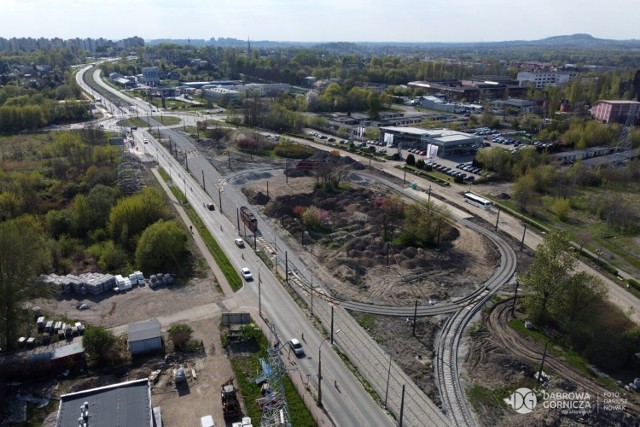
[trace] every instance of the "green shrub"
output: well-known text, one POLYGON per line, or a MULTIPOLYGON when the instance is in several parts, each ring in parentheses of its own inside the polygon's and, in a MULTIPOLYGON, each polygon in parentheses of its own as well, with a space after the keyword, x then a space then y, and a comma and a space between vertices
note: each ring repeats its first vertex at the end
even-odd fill
POLYGON ((316 149, 305 145, 289 143, 280 143, 275 146, 274 150, 274 154, 281 157, 293 159, 302 159, 307 158, 313 155, 316 149))

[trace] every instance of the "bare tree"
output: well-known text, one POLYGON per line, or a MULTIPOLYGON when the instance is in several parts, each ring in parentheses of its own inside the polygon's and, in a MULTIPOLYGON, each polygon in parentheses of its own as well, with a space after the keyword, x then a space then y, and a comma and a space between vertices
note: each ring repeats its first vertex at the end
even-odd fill
POLYGON ((590 242, 592 238, 592 235, 590 231, 585 229, 580 229, 576 234, 576 238, 577 242, 580 246, 579 252, 582 253, 583 248, 586 244, 590 242))

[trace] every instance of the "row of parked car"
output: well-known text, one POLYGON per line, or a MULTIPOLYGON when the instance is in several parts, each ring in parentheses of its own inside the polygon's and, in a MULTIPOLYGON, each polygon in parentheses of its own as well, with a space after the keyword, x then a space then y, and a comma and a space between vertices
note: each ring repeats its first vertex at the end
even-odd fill
POLYGON ((427 161, 426 164, 431 167, 435 170, 439 172, 443 173, 455 178, 458 178, 466 182, 471 182, 475 180, 475 178, 473 175, 461 172, 449 167, 444 166, 433 161, 427 161))
POLYGON ((469 172, 476 174, 478 174, 481 172, 481 168, 477 167, 475 167, 470 163, 463 163, 456 165, 456 168, 469 172))
POLYGON ((316 132, 310 132, 310 135, 314 137, 318 138, 322 140, 326 140, 329 142, 335 142, 336 140, 335 138, 326 136, 316 132))
POLYGON ((425 150, 421 150, 417 148, 411 148, 407 150, 407 152, 423 156, 427 156, 425 155, 427 154, 425 150))

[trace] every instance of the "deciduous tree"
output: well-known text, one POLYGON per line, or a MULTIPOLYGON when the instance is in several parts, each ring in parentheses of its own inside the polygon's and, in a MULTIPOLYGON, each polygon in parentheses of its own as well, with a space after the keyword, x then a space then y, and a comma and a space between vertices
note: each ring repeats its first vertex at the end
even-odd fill
POLYGON ((23 309, 23 303, 30 298, 44 295, 46 288, 39 286, 38 275, 44 271, 49 259, 49 255, 45 249, 43 234, 40 224, 34 217, 23 216, 18 218, 0 222, 0 337, 4 342, 0 344, 4 348, 14 348, 16 344, 18 321, 23 309))
POLYGON ((565 235, 556 231, 552 231, 545 236, 544 242, 537 247, 534 260, 526 274, 522 276, 521 281, 525 286, 526 292, 526 305, 528 313, 534 321, 544 323, 549 319, 549 310, 554 301, 572 278, 571 273, 577 261, 574 252, 569 250, 569 241, 565 235))
POLYGON ((117 354, 117 341, 114 335, 104 327, 100 326, 87 325, 82 341, 84 347, 88 358, 89 362, 98 366, 102 366, 110 364, 118 359, 113 357, 116 352, 117 354))
POLYGON ((143 271, 180 271, 185 269, 188 256, 187 243, 187 233, 174 221, 165 221, 161 220, 149 226, 142 234, 137 245, 135 254, 136 262, 139 268, 143 271))

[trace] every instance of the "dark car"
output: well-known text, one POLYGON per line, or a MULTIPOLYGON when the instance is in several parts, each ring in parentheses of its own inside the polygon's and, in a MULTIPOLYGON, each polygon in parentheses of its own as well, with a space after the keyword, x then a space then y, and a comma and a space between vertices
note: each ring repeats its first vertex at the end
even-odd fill
POLYGON ((206 205, 208 210, 213 211, 215 211, 215 207, 213 203, 209 203, 206 205))

